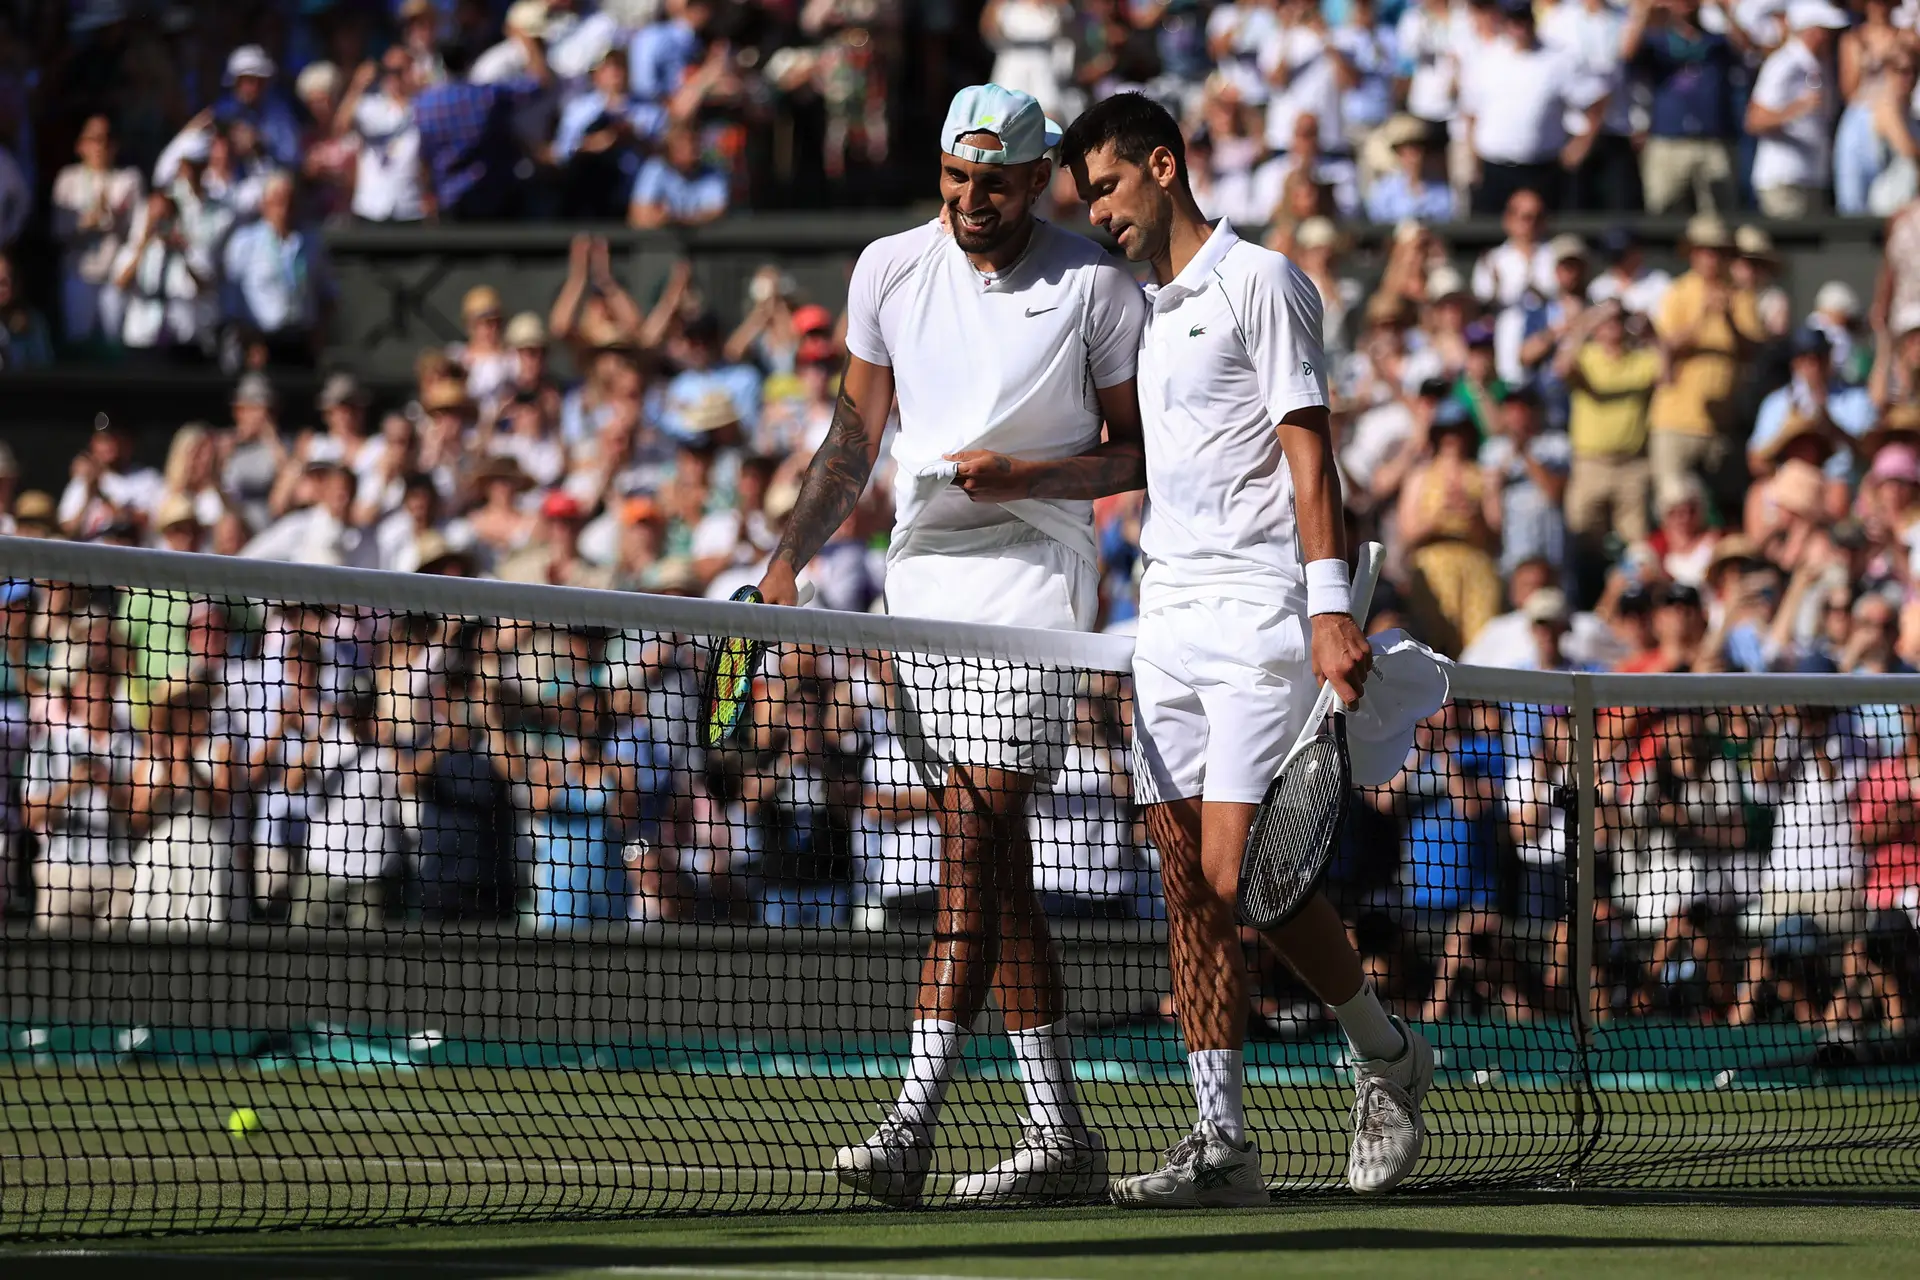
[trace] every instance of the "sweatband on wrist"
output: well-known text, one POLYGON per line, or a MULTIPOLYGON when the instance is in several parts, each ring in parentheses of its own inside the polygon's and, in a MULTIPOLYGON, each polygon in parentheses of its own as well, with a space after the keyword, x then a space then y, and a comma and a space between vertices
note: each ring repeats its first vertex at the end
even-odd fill
POLYGON ((1310 616, 1325 614, 1351 614, 1351 586, 1349 565, 1342 559, 1329 558, 1311 561, 1305 566, 1309 611, 1310 616))

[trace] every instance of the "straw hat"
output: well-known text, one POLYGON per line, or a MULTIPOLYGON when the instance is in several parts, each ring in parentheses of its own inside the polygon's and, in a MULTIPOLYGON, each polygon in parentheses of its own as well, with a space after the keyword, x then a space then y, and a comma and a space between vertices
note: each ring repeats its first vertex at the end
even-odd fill
POLYGON ((489 315, 499 316, 503 308, 501 297, 497 289, 489 285, 480 285, 469 289, 463 297, 461 308, 461 313, 464 320, 470 322, 479 317, 489 315))
POLYGON ((1819 460, 1823 461, 1832 456, 1834 449, 1832 442, 1819 429, 1816 419, 1796 411, 1789 413, 1779 432, 1755 451, 1755 457, 1771 465, 1796 441, 1810 439, 1818 441, 1822 447, 1819 460))
POLYGON ((441 378, 430 385, 421 396, 421 406, 429 412, 448 411, 467 413, 472 412, 476 407, 460 380, 452 378, 441 378))
POLYGON ((1698 214, 1688 219, 1682 240, 1683 244, 1687 249, 1734 250, 1735 242, 1724 220, 1714 214, 1698 214))
POLYGON ((731 395, 727 391, 715 389, 705 393, 679 415, 679 425, 686 432, 704 435, 717 431, 740 421, 740 413, 731 395))

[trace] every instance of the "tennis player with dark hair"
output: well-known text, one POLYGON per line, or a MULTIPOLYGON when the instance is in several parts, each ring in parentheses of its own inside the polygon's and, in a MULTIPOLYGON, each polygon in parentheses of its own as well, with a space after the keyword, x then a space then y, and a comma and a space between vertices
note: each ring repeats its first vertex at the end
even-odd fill
MULTIPOLYGON (((896 516, 885 587, 891 614, 1082 631, 1094 623, 1098 585, 1090 500, 1145 482, 1134 377, 1146 304, 1135 281, 1096 244, 1035 218, 1032 206, 1049 184, 1058 131, 1031 96, 987 84, 964 90, 953 99, 941 137, 942 220, 874 242, 861 255, 849 285, 846 369, 832 422, 760 588, 769 603, 793 603, 797 574, 847 517, 868 479, 897 393, 896 516)), ((1106 1190, 1106 1149, 1080 1117, 1062 1020, 1063 983, 1033 886, 1027 798, 1062 768, 1073 714, 1071 675, 991 662, 937 662, 897 655, 902 736, 938 797, 942 835, 934 941, 922 967, 909 1073, 898 1099, 875 1134, 836 1153, 835 1170, 844 1183, 890 1204, 917 1204, 931 1166, 938 1112, 966 1033, 992 990, 1012 1042, 1030 1115, 1022 1139, 1006 1161, 957 1182, 953 1197, 972 1202, 1085 1198, 1106 1190)))
MULTIPOLYGON (((1357 702, 1374 659, 1352 615, 1341 490, 1330 439, 1319 294, 1287 257, 1241 240, 1225 219, 1209 225, 1189 190, 1180 128, 1166 110, 1139 94, 1121 94, 1093 106, 1068 129, 1061 149, 1094 221, 1153 274, 1138 371, 1149 492, 1140 543, 1144 562, 1135 660, 1135 789, 1161 860, 1168 908, 1174 999, 1187 1044, 1200 1120, 1155 1172, 1115 1181, 1111 1198, 1130 1207, 1266 1204, 1258 1151, 1244 1127, 1242 1051, 1249 1000, 1235 917, 1237 880, 1253 815, 1326 680, 1347 705, 1357 702)), ((1264 936, 1338 1019, 1353 1050, 1357 1092, 1347 1178, 1358 1192, 1386 1191, 1412 1171, 1425 1135, 1419 1108, 1435 1067, 1430 1045, 1374 997, 1336 908, 1316 894, 1300 912, 1264 936)))

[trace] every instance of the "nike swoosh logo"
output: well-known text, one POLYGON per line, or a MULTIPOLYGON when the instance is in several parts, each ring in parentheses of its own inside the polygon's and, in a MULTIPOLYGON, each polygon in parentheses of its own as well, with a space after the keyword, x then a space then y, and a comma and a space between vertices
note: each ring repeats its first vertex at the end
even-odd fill
POLYGON ((1052 306, 1038 308, 1028 307, 1025 312, 1026 317, 1031 318, 1058 309, 1059 303, 1052 306))

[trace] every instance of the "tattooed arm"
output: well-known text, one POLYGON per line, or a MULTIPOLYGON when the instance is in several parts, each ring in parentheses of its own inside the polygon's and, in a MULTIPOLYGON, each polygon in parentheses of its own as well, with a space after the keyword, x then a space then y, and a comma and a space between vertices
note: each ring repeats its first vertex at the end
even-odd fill
POLYGON ((1018 459, 988 451, 971 451, 947 455, 958 467, 954 483, 976 502, 997 502, 1025 498, 1093 499, 1145 487, 1146 480, 1141 422, 1134 379, 1095 392, 1107 425, 1104 441, 1086 453, 1052 461, 1018 459))
POLYGON ((894 382, 892 369, 849 356, 827 436, 809 464, 798 499, 759 589, 769 604, 790 604, 795 602, 797 572, 814 556, 852 512, 870 476, 892 405, 894 382))

